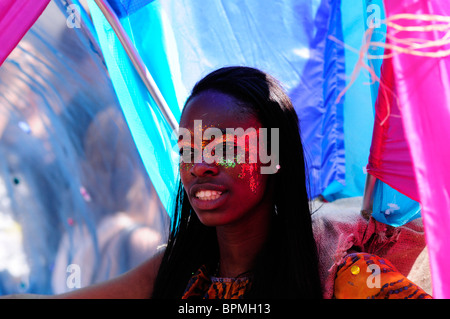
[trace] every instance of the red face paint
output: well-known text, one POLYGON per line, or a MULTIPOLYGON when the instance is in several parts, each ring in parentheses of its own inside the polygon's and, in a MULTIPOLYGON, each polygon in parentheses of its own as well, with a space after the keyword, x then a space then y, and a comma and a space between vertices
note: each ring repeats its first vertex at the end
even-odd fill
POLYGON ((261 206, 261 202, 268 199, 264 196, 266 189, 267 177, 260 172, 261 163, 257 160, 258 131, 261 124, 255 116, 251 115, 242 116, 242 106, 237 103, 235 99, 227 95, 215 92, 206 92, 195 97, 187 104, 180 122, 180 128, 185 128, 190 131, 185 134, 187 138, 179 144, 180 148, 188 148, 190 152, 201 151, 201 160, 196 162, 194 157, 191 163, 180 162, 180 177, 192 206, 202 223, 212 226, 229 224, 240 219, 244 215, 261 206), (241 135, 227 132, 228 128, 237 129, 242 128, 241 135), (210 133, 215 129, 222 132, 219 137, 204 133, 210 133), (194 141, 195 133, 203 135, 199 141, 194 141), (199 119, 203 122, 199 127, 199 119))

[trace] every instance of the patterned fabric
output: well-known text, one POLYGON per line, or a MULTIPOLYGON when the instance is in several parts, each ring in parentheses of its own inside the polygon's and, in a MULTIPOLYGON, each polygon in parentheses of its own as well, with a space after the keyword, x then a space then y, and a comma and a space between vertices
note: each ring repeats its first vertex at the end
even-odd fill
POLYGON ((191 278, 183 295, 182 299, 194 298, 203 299, 243 299, 244 294, 251 284, 249 276, 240 276, 236 278, 221 278, 207 275, 206 267, 202 266, 198 270, 191 278))
POLYGON ((431 299, 432 297, 419 287, 404 276, 387 260, 371 254, 363 253, 354 253, 346 256, 344 260, 338 267, 337 275, 335 281, 334 297, 337 299, 431 299))

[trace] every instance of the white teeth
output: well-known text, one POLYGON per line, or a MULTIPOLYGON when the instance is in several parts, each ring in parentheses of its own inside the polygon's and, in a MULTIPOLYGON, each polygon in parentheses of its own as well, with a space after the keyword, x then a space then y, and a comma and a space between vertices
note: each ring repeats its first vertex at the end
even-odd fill
POLYGON ((198 198, 202 200, 213 200, 217 199, 221 196, 222 192, 213 190, 200 190, 194 195, 198 198))

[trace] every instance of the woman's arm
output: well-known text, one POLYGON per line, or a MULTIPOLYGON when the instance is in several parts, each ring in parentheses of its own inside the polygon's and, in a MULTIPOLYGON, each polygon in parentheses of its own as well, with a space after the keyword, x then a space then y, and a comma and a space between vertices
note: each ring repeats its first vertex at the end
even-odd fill
POLYGON ((38 299, 42 298, 49 299, 147 299, 151 297, 153 290, 154 284, 163 256, 163 252, 159 252, 158 254, 138 266, 119 276, 103 282, 57 295, 16 294, 18 295, 3 296, 2 298, 29 298, 38 299))

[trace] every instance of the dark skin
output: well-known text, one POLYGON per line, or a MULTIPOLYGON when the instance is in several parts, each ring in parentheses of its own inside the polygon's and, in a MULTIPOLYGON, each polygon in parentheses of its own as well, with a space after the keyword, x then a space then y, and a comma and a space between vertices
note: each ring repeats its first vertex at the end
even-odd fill
MULTIPOLYGON (((261 163, 244 163, 233 165, 222 165, 203 161, 200 163, 180 164, 180 177, 192 206, 201 222, 207 226, 215 227, 217 235, 220 253, 220 264, 218 276, 227 277, 235 277, 252 269, 256 256, 260 252, 269 234, 271 215, 273 211, 272 187, 269 187, 270 181, 269 175, 260 174, 261 163), (219 199, 208 201, 197 198, 195 193, 204 189, 220 190, 222 193, 219 199)), ((215 127, 224 130, 228 128, 241 128, 245 130, 249 128, 260 128, 261 124, 255 116, 248 112, 242 114, 242 105, 233 97, 214 91, 206 91, 195 97, 187 104, 179 125, 194 132, 194 120, 202 120, 203 129, 210 127, 215 127)))
MULTIPOLYGON (((252 269, 257 255, 261 251, 270 230, 270 223, 273 212, 273 186, 270 175, 259 174, 261 163, 244 163, 232 165, 226 165, 215 163, 209 164, 203 161, 199 163, 187 164, 180 163, 180 172, 181 180, 189 197, 190 202, 201 222, 207 226, 216 228, 219 247, 220 258, 217 276, 226 277, 235 277, 252 269), (199 190, 213 188, 222 190, 222 197, 208 203, 195 198, 199 190)), ((117 298, 147 299, 152 295, 154 282, 163 256, 163 250, 146 262, 122 275, 104 282, 75 290, 64 294, 49 296, 32 294, 4 296, 3 298, 83 298, 87 299, 104 298, 112 299, 117 298)), ((195 97, 187 104, 179 126, 193 130, 193 123, 194 119, 201 120, 204 127, 231 128, 260 128, 261 124, 256 117, 249 112, 243 112, 242 104, 232 97, 215 91, 207 91, 195 97)))

